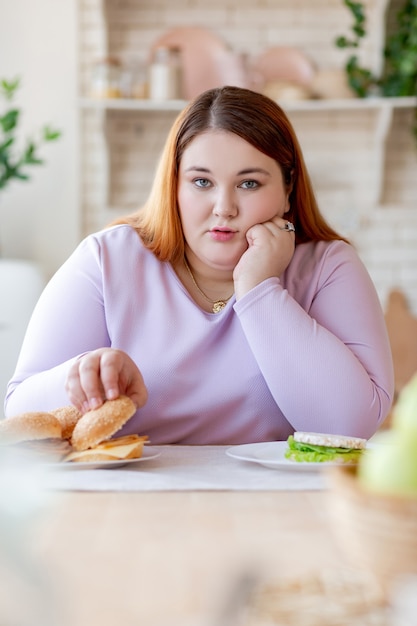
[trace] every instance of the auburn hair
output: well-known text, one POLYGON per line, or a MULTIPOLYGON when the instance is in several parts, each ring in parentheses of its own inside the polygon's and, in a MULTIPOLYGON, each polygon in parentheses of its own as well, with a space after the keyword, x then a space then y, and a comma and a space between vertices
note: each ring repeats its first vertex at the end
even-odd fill
POLYGON ((111 224, 128 224, 135 228, 146 247, 154 253, 159 260, 175 264, 183 260, 185 246, 177 199, 179 165, 184 151, 195 137, 210 130, 219 130, 234 133, 277 162, 281 169, 289 195, 290 208, 285 217, 295 225, 296 244, 311 241, 346 240, 329 225, 319 210, 301 148, 291 123, 281 107, 273 100, 262 94, 248 89, 231 86, 209 89, 195 98, 177 117, 168 135, 158 163, 151 191, 145 204, 134 213, 118 219, 111 224))

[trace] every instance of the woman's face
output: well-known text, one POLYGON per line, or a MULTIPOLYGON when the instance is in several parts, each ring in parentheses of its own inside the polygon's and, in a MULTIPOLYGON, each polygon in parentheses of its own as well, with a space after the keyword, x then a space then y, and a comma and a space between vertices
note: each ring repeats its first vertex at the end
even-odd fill
POLYGON ((180 163, 178 186, 178 200, 181 221, 186 242, 186 250, 206 265, 216 269, 232 270, 248 247, 246 232, 255 224, 267 222, 277 215, 282 217, 289 208, 288 193, 285 187, 281 170, 276 161, 256 149, 252 145, 233 133, 222 131, 209 131, 196 137, 188 146, 184 152, 180 163))

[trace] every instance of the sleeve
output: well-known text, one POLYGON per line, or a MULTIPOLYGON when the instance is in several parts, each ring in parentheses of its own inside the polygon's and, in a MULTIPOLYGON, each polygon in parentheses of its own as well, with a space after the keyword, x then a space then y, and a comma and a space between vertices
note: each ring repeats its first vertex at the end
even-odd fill
POLYGON ((64 387, 67 373, 72 362, 82 354, 96 348, 110 345, 103 305, 103 293, 100 248, 95 238, 91 236, 82 242, 71 256, 51 279, 41 296, 34 310, 27 328, 14 375, 9 383, 5 400, 5 415, 10 416, 26 411, 43 410, 51 410, 69 403, 64 387))
POLYGON ((288 421, 295 430, 336 433, 368 438, 375 432, 388 413, 393 397, 394 381, 391 351, 383 313, 375 288, 364 266, 353 248, 343 243, 344 247, 329 247, 307 308, 303 308, 282 284, 279 279, 272 278, 259 285, 238 302, 235 307, 248 342, 273 397, 288 421))

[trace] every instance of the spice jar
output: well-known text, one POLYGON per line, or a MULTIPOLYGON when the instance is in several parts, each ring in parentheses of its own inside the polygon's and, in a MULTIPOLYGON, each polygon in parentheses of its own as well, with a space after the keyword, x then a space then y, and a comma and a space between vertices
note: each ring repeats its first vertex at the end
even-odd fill
POLYGON ((120 81, 121 75, 121 65, 119 60, 111 57, 109 57, 98 61, 94 66, 91 81, 91 96, 97 98, 117 98, 121 97, 120 81))
POLYGON ((149 98, 156 100, 182 99, 181 54, 179 48, 169 47, 159 47, 155 49, 151 65, 149 71, 149 98))
POLYGON ((146 72, 142 64, 138 63, 129 63, 121 69, 120 80, 120 93, 122 98, 131 98, 142 99, 146 97, 147 86, 146 79, 146 72))

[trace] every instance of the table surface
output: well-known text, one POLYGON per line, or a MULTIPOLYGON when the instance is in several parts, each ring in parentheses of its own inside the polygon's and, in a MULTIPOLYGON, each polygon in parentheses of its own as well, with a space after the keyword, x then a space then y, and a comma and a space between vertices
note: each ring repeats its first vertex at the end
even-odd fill
POLYGON ((25 555, 46 577, 51 601, 57 600, 60 626, 166 626, 209 623, 235 577, 243 571, 252 571, 264 577, 304 575, 347 564, 328 522, 328 495, 325 490, 220 490, 112 491, 73 491, 65 489, 49 491, 47 504, 21 529, 20 546, 25 555))
POLYGON ((231 492, 89 493, 67 492, 61 496, 56 507, 31 534, 31 548, 34 556, 51 575, 54 585, 63 598, 62 611, 71 616, 70 626, 122 626, 184 624, 188 618, 211 615, 234 576, 245 569, 268 576, 305 574, 344 564, 344 558, 334 540, 326 520, 326 502, 324 492, 231 492))

